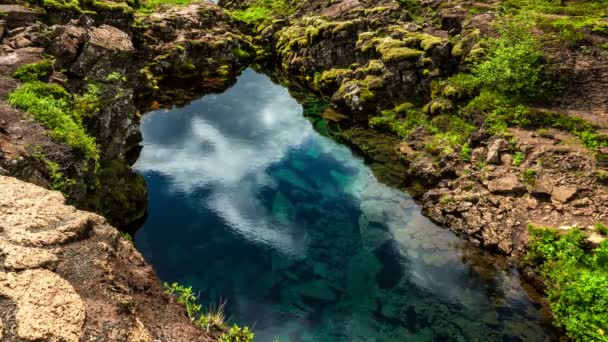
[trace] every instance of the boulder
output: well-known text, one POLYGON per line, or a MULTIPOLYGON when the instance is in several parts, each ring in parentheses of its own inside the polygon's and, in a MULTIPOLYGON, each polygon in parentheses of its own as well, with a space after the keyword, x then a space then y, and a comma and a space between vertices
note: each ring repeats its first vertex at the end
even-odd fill
POLYGON ((88 41, 86 42, 82 52, 71 68, 71 72, 78 76, 91 78, 99 80, 105 80, 111 72, 124 72, 131 59, 135 52, 131 39, 128 34, 114 27, 105 25, 91 29, 88 35, 88 41))
POLYGON ((488 149, 488 153, 486 158, 486 162, 490 164, 498 165, 501 161, 500 156, 500 152, 504 150, 507 146, 507 142, 503 139, 496 139, 489 145, 488 149))
POLYGON ((82 46, 86 40, 87 30, 83 27, 70 24, 68 25, 57 25, 53 26, 49 37, 52 41, 47 50, 47 52, 55 56, 57 63, 59 67, 68 65, 75 61, 82 46))
POLYGON ((519 193, 525 190, 525 188, 516 175, 512 174, 507 174, 505 176, 491 180, 488 184, 488 188, 490 192, 495 193, 509 194, 512 193, 519 193))
POLYGON ((572 199, 579 189, 575 189, 577 188, 566 186, 557 186, 559 187, 554 187, 552 192, 551 195, 552 199, 562 203, 566 203, 571 199, 572 199))
POLYGON ((0 13, 4 14, 6 24, 6 28, 10 29, 19 27, 34 23, 35 23, 38 16, 36 12, 24 6, 20 5, 0 5, 0 13))

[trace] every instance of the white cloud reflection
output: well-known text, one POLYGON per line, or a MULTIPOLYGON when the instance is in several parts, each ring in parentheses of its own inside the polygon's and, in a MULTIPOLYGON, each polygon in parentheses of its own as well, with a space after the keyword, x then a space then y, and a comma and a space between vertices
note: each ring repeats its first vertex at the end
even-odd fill
POLYGON ((240 77, 238 84, 221 95, 209 95, 183 108, 147 114, 142 120, 141 127, 144 137, 144 148, 135 168, 144 173, 159 173, 170 179, 170 191, 176 192, 191 193, 200 188, 210 189, 211 195, 203 202, 195 205, 205 205, 222 217, 237 233, 256 242, 270 245, 285 253, 301 254, 305 246, 300 240, 296 241, 295 227, 277 226, 270 217, 270 213, 256 197, 255 191, 262 185, 277 188, 272 179, 267 173, 268 166, 284 158, 290 147, 299 146, 312 132, 312 127, 302 115, 300 105, 288 94, 287 90, 270 82, 267 77, 248 70, 240 77))

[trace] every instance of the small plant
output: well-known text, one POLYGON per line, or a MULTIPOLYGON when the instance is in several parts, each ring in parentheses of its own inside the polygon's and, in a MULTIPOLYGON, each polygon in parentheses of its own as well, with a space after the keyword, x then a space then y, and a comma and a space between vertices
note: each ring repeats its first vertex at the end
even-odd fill
POLYGON ((219 338, 219 342, 249 342, 253 341, 254 335, 247 326, 242 328, 235 324, 230 329, 227 333, 223 333, 219 338))
POLYGON ((170 284, 166 282, 162 284, 164 292, 176 298, 179 303, 185 306, 189 318, 196 324, 203 329, 209 331, 214 328, 223 331, 219 341, 226 342, 252 342, 254 335, 247 327, 240 327, 236 324, 229 328, 227 327, 224 314, 225 302, 220 303, 217 307, 210 307, 205 313, 199 303, 199 297, 193 291, 191 286, 184 286, 175 282, 170 284))
POLYGON ((595 224, 595 228, 600 234, 604 236, 608 236, 608 226, 605 225, 599 222, 595 224))
POLYGON ((468 162, 471 160, 472 149, 468 143, 463 144, 460 151, 460 156, 463 161, 468 162))
POLYGON ((185 306, 187 313, 188 317, 193 321, 197 319, 201 314, 202 310, 202 306, 198 302, 198 296, 194 294, 191 286, 187 287, 180 284, 176 282, 170 284, 165 282, 163 284, 163 288, 166 293, 175 297, 179 303, 185 306))
POLYGON ((515 166, 519 167, 525 160, 526 159, 526 155, 523 153, 518 151, 518 152, 515 153, 513 157, 512 165, 515 166))
POLYGON ((536 179, 537 172, 536 169, 532 168, 528 168, 521 173, 521 178, 524 183, 529 185, 533 185, 535 183, 536 179))
POLYGON ((133 239, 132 235, 127 232, 121 232, 120 234, 123 239, 132 243, 133 243, 133 239))
POLYGON ((113 82, 125 79, 120 72, 115 71, 111 73, 105 78, 106 82, 113 82))

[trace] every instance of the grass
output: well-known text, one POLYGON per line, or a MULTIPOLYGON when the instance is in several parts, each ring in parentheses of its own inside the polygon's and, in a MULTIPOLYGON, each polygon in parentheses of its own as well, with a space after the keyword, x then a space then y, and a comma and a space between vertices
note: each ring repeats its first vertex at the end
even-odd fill
POLYGON ((157 8, 162 5, 186 5, 200 0, 143 0, 140 6, 137 10, 138 13, 147 14, 153 12, 157 8))
POLYGON ((544 279, 547 286, 547 294, 556 324, 565 329, 568 336, 575 340, 586 341, 607 341, 608 319, 608 254, 608 241, 601 243, 599 247, 589 252, 585 246, 585 236, 579 229, 574 229, 564 234, 559 234, 557 230, 528 226, 531 236, 525 261, 534 267, 544 279))
MULTIPOLYGON (((94 138, 88 135, 82 121, 84 114, 75 110, 74 98, 62 87, 56 84, 48 84, 38 81, 34 81, 25 84, 17 89, 9 95, 9 103, 14 106, 23 110, 32 115, 35 120, 50 129, 52 138, 82 152, 86 160, 91 160, 96 161, 100 158, 96 143, 94 138)), ((83 100, 85 103, 89 100, 83 100)))
POLYGON ((219 342, 249 342, 253 341, 254 334, 250 331, 248 327, 240 327, 235 324, 229 327, 226 322, 224 314, 224 309, 225 303, 220 304, 218 307, 212 307, 206 312, 203 311, 202 306, 199 302, 198 295, 195 294, 190 286, 184 286, 175 282, 170 284, 165 282, 163 285, 164 292, 176 298, 178 302, 185 307, 188 317, 197 325, 208 332, 214 329, 221 331, 219 342))
POLYGON ((270 23, 274 18, 275 16, 282 15, 289 15, 295 10, 295 6, 290 5, 286 0, 256 0, 245 9, 236 10, 229 12, 234 19, 253 27, 258 31, 263 27, 270 23))

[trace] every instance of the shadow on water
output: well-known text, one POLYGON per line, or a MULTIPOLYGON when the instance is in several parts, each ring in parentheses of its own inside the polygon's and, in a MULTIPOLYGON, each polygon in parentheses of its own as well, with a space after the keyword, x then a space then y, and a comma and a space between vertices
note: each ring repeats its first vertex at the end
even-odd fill
MULTIPOLYGON (((234 87, 219 95, 208 95, 181 108, 148 113, 142 120, 143 150, 135 166, 146 178, 149 188, 149 217, 135 237, 136 245, 163 280, 188 284, 200 291, 202 303, 216 303, 221 299, 228 299, 227 313, 239 324, 255 325, 257 341, 386 341, 547 341, 557 339, 555 332, 521 286, 519 275, 499 258, 486 254, 435 225, 420 214, 420 209, 408 194, 379 182, 368 166, 347 148, 325 137, 324 124, 319 119, 307 120, 302 107, 284 88, 274 83, 266 76, 247 69, 234 87)), ((306 111, 324 110, 321 105, 315 109, 304 105, 306 111)))

